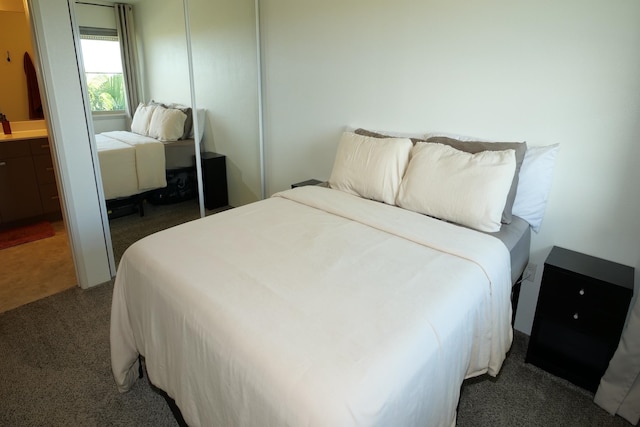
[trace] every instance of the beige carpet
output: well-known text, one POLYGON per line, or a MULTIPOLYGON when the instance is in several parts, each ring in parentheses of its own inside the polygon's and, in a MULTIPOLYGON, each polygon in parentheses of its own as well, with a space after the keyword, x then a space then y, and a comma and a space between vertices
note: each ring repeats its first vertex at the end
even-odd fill
POLYGON ((77 285, 75 271, 68 242, 67 234, 62 221, 53 222, 55 236, 24 244, 0 250, 0 263, 2 270, 0 277, 0 313, 57 293, 77 285))

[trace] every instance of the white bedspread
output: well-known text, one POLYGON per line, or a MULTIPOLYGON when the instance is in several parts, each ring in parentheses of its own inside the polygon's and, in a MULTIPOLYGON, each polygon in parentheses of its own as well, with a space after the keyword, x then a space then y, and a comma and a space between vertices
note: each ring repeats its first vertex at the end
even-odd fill
POLYGON ((150 380, 176 400, 189 426, 358 426, 383 425, 449 426, 455 423, 455 411, 463 378, 487 372, 496 375, 511 344, 509 252, 497 238, 420 215, 327 188, 307 186, 284 192, 269 199, 204 218, 150 236, 130 246, 121 260, 114 288, 111 324, 111 352, 113 373, 119 389, 126 392, 137 378, 137 354, 144 355, 150 380))
POLYGON ((156 188, 166 187, 165 156, 164 144, 158 140, 126 131, 111 131, 96 135, 96 140, 105 196, 106 200, 122 197, 126 197, 156 188))

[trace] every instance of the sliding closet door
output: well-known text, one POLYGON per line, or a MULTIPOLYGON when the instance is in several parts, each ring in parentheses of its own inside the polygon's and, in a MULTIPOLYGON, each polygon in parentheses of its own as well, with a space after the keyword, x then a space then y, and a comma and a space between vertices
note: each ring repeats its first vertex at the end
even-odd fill
POLYGON ((259 110, 259 72, 258 60, 255 0, 189 0, 190 31, 193 54, 193 64, 195 95, 198 107, 206 110, 203 124, 203 151, 225 155, 230 206, 238 206, 260 200, 262 195, 259 110))

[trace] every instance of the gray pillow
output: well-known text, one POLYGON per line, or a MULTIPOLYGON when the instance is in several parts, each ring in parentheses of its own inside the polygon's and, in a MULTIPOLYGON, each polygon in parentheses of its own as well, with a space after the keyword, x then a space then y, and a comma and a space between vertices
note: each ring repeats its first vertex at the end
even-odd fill
MULTIPOLYGON (((354 131, 355 135, 356 134, 369 137, 378 138, 394 138, 394 136, 387 135, 368 130, 361 128, 359 128, 354 131)), ((426 142, 426 140, 418 138, 414 138, 412 137, 408 139, 410 139, 414 145, 418 142, 426 142)))
POLYGON ((181 111, 186 114, 187 118, 186 117, 184 128, 184 132, 180 139, 190 139, 193 131, 193 119, 192 108, 188 107, 173 107, 181 111))
POLYGON ((463 141, 452 138, 439 136, 427 138, 427 142, 446 144, 458 150, 474 154, 483 151, 499 151, 511 149, 515 150, 516 166, 512 183, 502 215, 501 222, 506 224, 510 224, 512 220, 512 208, 515 200, 519 177, 519 173, 527 149, 526 142, 495 142, 473 141, 463 141))

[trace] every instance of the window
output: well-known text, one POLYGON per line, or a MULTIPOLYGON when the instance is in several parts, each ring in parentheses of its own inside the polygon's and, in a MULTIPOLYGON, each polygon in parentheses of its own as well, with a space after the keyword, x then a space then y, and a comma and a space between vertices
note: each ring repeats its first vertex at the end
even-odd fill
POLYGON ((116 31, 109 29, 80 27, 81 47, 91 107, 92 112, 120 112, 126 110, 126 103, 125 90, 119 40, 116 31))

